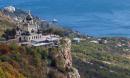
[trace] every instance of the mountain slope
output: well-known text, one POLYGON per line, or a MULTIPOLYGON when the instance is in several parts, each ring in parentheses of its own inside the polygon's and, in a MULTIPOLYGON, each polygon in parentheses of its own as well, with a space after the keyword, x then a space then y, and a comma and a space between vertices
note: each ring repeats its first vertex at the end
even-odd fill
MULTIPOLYGON (((73 62, 75 66, 76 67, 77 67, 80 73, 81 77, 82 78, 130 78, 130 73, 129 75, 130 69, 130 59, 128 59, 126 55, 129 55, 130 53, 130 51, 123 51, 123 50, 125 47, 117 47, 119 48, 115 47, 112 43, 112 45, 108 44, 98 44, 92 43, 89 41, 85 41, 83 42, 82 42, 78 44, 73 44, 72 48, 73 56, 73 60, 74 58, 73 62), (120 48, 124 48, 122 49, 120 48), (111 46, 113 47, 110 47, 111 46)), ((114 42, 114 37, 113 40, 114 42)))
POLYGON ((4 30, 9 29, 10 29, 16 26, 14 22, 12 22, 12 19, 8 16, 4 15, 4 13, 0 11, 0 34, 1 36, 4 32, 4 30))

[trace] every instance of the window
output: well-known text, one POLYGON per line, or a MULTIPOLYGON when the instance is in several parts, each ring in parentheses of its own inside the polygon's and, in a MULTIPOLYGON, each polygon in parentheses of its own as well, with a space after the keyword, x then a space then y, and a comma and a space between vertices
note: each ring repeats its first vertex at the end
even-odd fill
POLYGON ((19 32, 19 36, 21 33, 22 32, 19 32))
POLYGON ((30 40, 30 37, 28 37, 28 40, 30 40))
POLYGON ((27 37, 24 37, 24 41, 26 38, 27 37))

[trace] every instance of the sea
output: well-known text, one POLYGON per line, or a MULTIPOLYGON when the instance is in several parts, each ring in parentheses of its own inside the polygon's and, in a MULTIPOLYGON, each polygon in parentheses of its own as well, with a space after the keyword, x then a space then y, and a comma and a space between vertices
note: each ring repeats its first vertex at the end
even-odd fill
POLYGON ((38 16, 42 19, 49 20, 47 21, 52 21, 53 19, 57 19, 59 24, 62 26, 73 29, 73 30, 81 32, 82 34, 100 37, 105 36, 124 37, 129 37, 130 39, 130 0, 0 0, 0 8, 2 8, 8 6, 12 6, 25 10, 31 10, 32 14, 36 16, 38 16))

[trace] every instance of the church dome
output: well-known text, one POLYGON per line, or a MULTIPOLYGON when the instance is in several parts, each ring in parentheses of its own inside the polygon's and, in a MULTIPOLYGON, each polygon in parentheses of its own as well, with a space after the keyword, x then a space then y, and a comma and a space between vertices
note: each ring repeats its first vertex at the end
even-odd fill
POLYGON ((30 15, 29 14, 26 18, 27 21, 29 21, 33 20, 33 17, 30 15))
POLYGON ((27 14, 26 20, 29 21, 33 20, 33 18, 29 10, 28 16, 27 14))

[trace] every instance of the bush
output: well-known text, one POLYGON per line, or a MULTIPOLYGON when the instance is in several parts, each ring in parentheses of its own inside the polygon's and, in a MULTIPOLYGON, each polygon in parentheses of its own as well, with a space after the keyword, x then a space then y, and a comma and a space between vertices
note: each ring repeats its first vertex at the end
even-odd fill
POLYGON ((0 61, 0 78, 25 78, 20 72, 19 74, 19 70, 18 72, 17 70, 13 68, 13 66, 5 62, 1 63, 0 61))
POLYGON ((6 54, 7 54, 11 51, 9 47, 6 45, 0 45, 0 53, 1 55, 6 54))
POLYGON ((9 47, 10 47, 11 50, 17 50, 18 49, 18 45, 14 42, 12 42, 9 47))
POLYGON ((14 29, 7 29, 4 33, 2 37, 4 37, 6 40, 15 38, 16 32, 16 30, 14 29))

